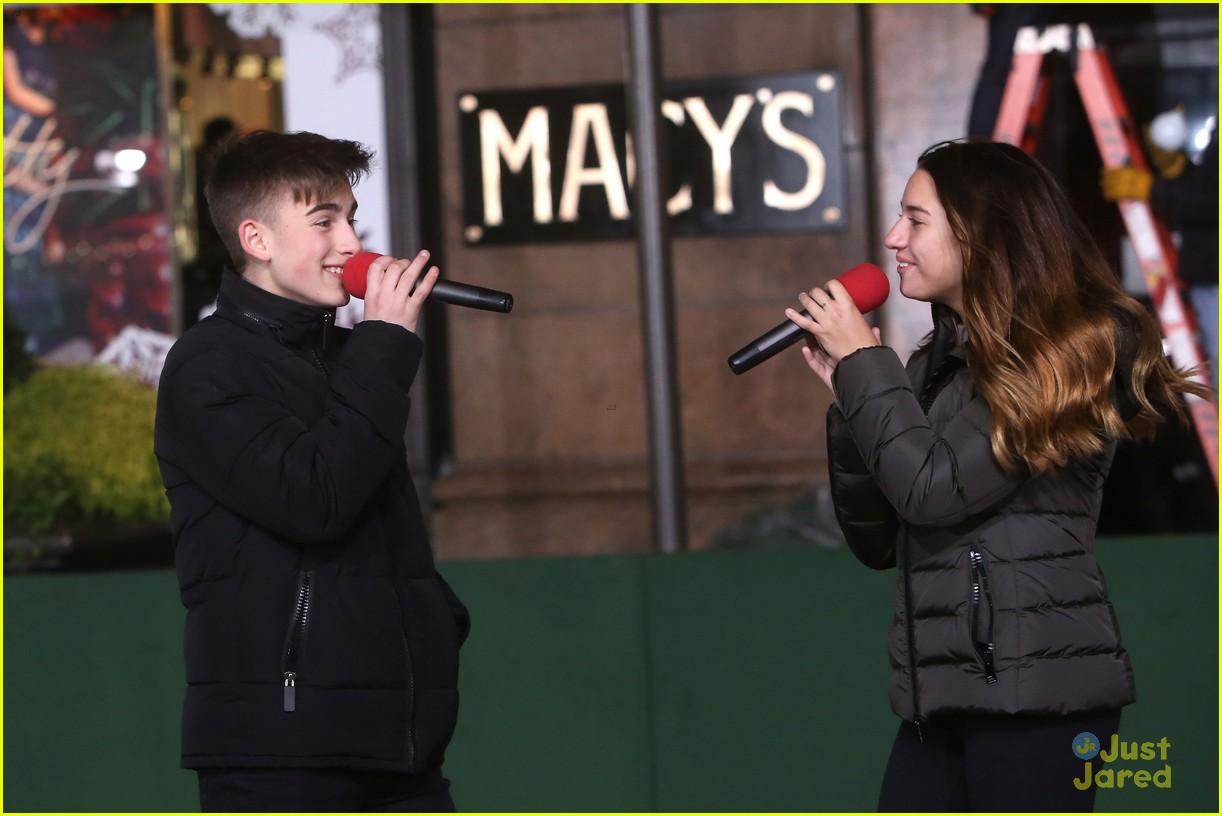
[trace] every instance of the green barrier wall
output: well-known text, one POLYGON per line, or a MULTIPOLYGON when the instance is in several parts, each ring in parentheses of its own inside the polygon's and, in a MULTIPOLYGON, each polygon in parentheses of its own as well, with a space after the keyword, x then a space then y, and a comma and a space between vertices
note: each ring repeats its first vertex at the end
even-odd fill
MULTIPOLYGON (((868 811, 874 808, 878 783, 897 721, 887 709, 885 644, 894 575, 862 569, 845 551, 754 552, 449 563, 442 569, 472 610, 475 628, 464 652, 460 724, 446 765, 460 809, 491 811, 868 811)), ((6 811, 188 811, 197 808, 194 774, 177 768, 182 610, 170 572, 13 576, 4 582, 4 807, 6 811)), ((1116 769, 1171 769, 1172 786, 1101 790, 1100 811, 1206 811, 1218 810, 1218 538, 1170 538, 1101 541, 1099 552, 1137 674, 1139 702, 1126 710, 1119 738, 1135 742, 1171 741, 1167 762, 1116 762, 1116 769)))

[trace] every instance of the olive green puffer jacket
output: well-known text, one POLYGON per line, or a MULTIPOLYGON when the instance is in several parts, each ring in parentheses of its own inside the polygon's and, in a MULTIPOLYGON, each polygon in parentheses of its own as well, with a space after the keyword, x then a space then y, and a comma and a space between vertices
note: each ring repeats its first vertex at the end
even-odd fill
POLYGON ((990 447, 991 410, 977 391, 952 325, 943 313, 933 342, 911 358, 907 373, 893 350, 886 347, 865 348, 842 359, 835 373, 837 401, 828 414, 829 470, 838 519, 852 549, 861 562, 875 569, 898 568, 895 615, 889 641, 891 709, 905 720, 916 721, 952 714, 1054 714, 1118 708, 1136 699, 1132 672, 1093 546, 1103 484, 1115 453, 1114 443, 1101 454, 1074 461, 1050 474, 1034 476, 1021 468, 1008 471, 1000 466, 990 447))

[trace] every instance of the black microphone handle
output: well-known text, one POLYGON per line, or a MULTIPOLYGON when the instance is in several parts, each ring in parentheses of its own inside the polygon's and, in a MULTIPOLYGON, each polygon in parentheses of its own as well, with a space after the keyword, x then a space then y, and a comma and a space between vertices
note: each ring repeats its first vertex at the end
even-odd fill
MULTIPOLYGON (((728 359, 729 365, 734 374, 741 374, 769 359, 798 341, 806 334, 805 330, 791 320, 787 320, 741 349, 728 359)), ((803 310, 800 314, 809 318, 809 311, 803 310)))
MULTIPOLYGON (((438 278, 430 294, 430 298, 448 304, 504 313, 510 312, 513 307, 513 297, 510 293, 438 278)), ((416 283, 424 277, 425 272, 422 272, 416 283)))

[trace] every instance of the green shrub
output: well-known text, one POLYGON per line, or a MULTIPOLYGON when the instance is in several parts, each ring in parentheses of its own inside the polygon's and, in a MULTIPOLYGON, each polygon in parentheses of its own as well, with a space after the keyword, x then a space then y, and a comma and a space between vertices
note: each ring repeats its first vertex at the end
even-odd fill
POLYGON ((169 511, 152 448, 156 393, 133 378, 103 366, 44 367, 10 390, 4 401, 4 517, 7 534, 34 534, 86 525, 102 527, 165 521, 169 511))

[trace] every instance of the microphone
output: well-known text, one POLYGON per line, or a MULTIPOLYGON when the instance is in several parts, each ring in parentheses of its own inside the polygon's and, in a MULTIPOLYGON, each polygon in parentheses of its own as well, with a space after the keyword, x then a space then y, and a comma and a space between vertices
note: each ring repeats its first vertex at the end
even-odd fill
MULTIPOLYGON (((437 279, 429 297, 445 303, 490 311, 509 313, 513 306, 513 298, 510 293, 442 279, 437 279)), ((381 253, 362 251, 352 256, 344 265, 342 273, 342 285, 353 296, 363 300, 366 293, 367 283, 367 270, 372 261, 379 257, 381 253)))
MULTIPOLYGON (((741 349, 728 359, 729 366, 736 375, 747 371, 795 343, 806 333, 794 321, 787 320, 741 349)), ((877 265, 865 263, 854 267, 836 278, 845 288, 859 310, 864 314, 880 306, 888 298, 890 287, 889 279, 877 265)), ((809 311, 803 310, 801 314, 809 318, 809 311)))

